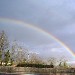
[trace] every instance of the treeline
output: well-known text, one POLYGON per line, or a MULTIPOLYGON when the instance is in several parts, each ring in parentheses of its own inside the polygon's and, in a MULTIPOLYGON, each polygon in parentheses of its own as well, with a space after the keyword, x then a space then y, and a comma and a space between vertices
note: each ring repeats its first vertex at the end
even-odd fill
POLYGON ((41 63, 42 65, 43 62, 41 58, 34 53, 30 54, 27 48, 24 48, 19 45, 18 44, 16 41, 13 41, 13 43, 10 43, 6 34, 4 31, 1 31, 0 34, 0 65, 6 65, 4 66, 12 65, 16 65, 20 63, 34 63, 32 64, 37 63, 37 64, 41 63))
POLYGON ((2 66, 3 65, 8 66, 12 65, 11 66, 13 65, 19 67, 35 67, 46 68, 47 67, 48 68, 53 67, 58 63, 59 68, 60 67, 65 67, 65 68, 69 66, 67 64, 65 60, 64 62, 60 61, 59 60, 59 63, 56 58, 52 58, 50 57, 47 61, 49 65, 47 65, 47 63, 43 61, 43 59, 36 54, 35 53, 31 53, 30 55, 29 50, 28 48, 24 48, 17 44, 19 43, 15 42, 14 40, 12 44, 10 43, 6 34, 4 31, 1 31, 0 34, 0 65, 2 66))
POLYGON ((1 31, 0 34, 0 65, 6 65, 4 66, 16 64, 24 60, 25 60, 24 54, 25 55, 23 51, 20 51, 23 49, 19 46, 16 45, 18 44, 12 44, 11 47, 7 36, 4 31, 1 31))

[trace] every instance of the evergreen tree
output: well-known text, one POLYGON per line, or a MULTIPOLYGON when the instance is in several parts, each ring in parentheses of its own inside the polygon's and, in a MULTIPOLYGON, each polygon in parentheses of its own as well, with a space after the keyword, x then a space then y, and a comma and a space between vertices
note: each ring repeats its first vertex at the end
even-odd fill
POLYGON ((7 38, 7 37, 4 31, 3 30, 0 34, 0 62, 2 66, 2 62, 4 58, 4 54, 8 47, 8 43, 9 45, 7 38))
POLYGON ((1 66, 2 54, 1 49, 0 51, 0 64, 1 66))
POLYGON ((59 65, 60 69, 62 66, 62 62, 60 62, 59 65))
POLYGON ((64 68, 68 68, 68 64, 65 62, 63 62, 63 66, 64 68))
POLYGON ((9 49, 6 53, 5 51, 5 57, 4 55, 5 59, 4 57, 5 65, 6 67, 10 59, 10 54, 9 49))

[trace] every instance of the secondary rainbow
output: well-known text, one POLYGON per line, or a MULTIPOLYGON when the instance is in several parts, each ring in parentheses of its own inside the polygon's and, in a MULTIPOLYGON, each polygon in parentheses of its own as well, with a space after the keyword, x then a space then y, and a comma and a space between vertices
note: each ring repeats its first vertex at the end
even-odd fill
POLYGON ((48 32, 38 27, 34 26, 30 24, 28 24, 22 21, 13 19, 7 18, 0 18, 0 22, 1 22, 14 23, 14 24, 23 25, 23 26, 31 28, 38 31, 39 32, 40 32, 46 36, 50 37, 51 38, 57 42, 61 45, 74 57, 75 57, 75 55, 72 50, 68 47, 61 41, 57 38, 48 32))

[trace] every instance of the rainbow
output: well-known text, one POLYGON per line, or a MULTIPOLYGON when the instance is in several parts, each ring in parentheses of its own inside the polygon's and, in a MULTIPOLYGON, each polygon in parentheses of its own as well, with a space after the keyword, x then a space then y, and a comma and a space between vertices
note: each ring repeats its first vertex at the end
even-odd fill
POLYGON ((39 32, 40 32, 46 36, 47 36, 53 39, 61 45, 74 57, 75 57, 75 55, 72 50, 68 47, 61 41, 50 33, 38 27, 34 26, 30 24, 26 24, 25 22, 18 20, 11 19, 7 18, 0 18, 0 22, 1 22, 14 23, 14 24, 23 25, 23 26, 31 28, 38 31, 39 32))

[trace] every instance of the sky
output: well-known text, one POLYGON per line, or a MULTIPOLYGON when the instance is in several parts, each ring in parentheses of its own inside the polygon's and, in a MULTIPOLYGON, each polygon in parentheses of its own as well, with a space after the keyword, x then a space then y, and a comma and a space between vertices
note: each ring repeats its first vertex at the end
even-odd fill
MULTIPOLYGON (((11 1, 9 0, 1 0, 0 3, 0 17, 8 18, 11 19, 20 20, 26 23, 31 24, 34 26, 38 27, 50 33, 54 36, 56 37, 65 44, 74 52, 75 52, 75 24, 74 26, 75 22, 75 0, 14 0, 16 1, 12 0, 11 1)), ((53 52, 54 50, 54 52, 59 49, 60 51, 58 52, 65 51, 65 49, 56 43, 53 39, 49 38, 43 34, 37 31, 38 30, 33 30, 29 28, 25 28, 24 30, 24 28, 14 24, 14 25, 9 26, 10 24, 11 23, 7 23, 0 22, 0 28, 1 30, 3 26, 3 29, 6 29, 7 32, 11 31, 12 32, 7 34, 11 34, 11 33, 14 35, 10 35, 10 39, 12 39, 12 36, 16 36, 13 38, 16 39, 18 38, 20 43, 24 41, 25 41, 27 46, 28 44, 32 49, 34 48, 35 50, 39 48, 40 51, 44 53, 45 54, 46 52, 46 54, 49 52, 45 51, 43 52, 43 48, 45 47, 46 48, 47 46, 47 49, 52 49, 53 52), (20 34, 24 37, 22 37, 18 34, 20 34), (23 36, 23 35, 27 35, 27 37, 23 36), (60 46, 60 48, 57 48, 57 46, 60 46), (39 41, 43 41, 41 42, 39 44, 39 41), (24 34, 21 32, 25 32, 24 34), (33 37, 29 37, 30 35, 33 37), (49 44, 53 44, 52 46, 49 44), (7 31, 8 30, 9 28, 9 31, 7 31), (16 31, 17 28, 17 33, 16 31), (15 34, 18 33, 17 35, 15 34), (32 35, 30 34, 34 34, 32 35), (6 24, 6 27, 5 25, 6 24), (26 38, 26 41, 25 39, 26 38)), ((66 53, 65 55, 67 55, 66 53)), ((37 51, 38 53, 38 50, 37 51)))

